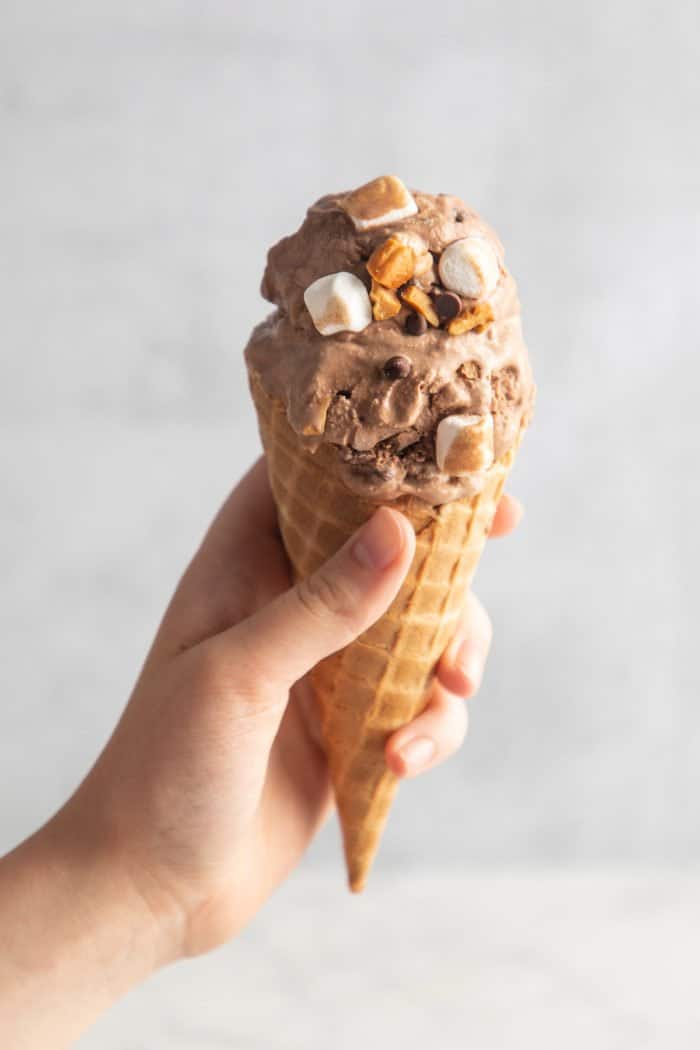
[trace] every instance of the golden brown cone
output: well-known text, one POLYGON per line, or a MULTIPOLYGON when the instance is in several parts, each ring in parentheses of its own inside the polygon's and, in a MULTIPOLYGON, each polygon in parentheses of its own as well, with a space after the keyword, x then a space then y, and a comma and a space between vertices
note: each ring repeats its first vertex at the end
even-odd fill
MULTIPOLYGON (((383 831, 398 782, 385 764, 384 749, 388 735, 413 719, 423 707, 433 668, 454 632, 515 452, 513 448, 490 469, 484 490, 471 500, 458 500, 435 507, 415 497, 404 496, 389 504, 407 516, 415 529, 417 544, 412 567, 390 609, 354 642, 320 663, 311 674, 321 714, 322 732, 342 830, 350 888, 357 893, 363 889, 383 831)), ((338 477, 334 448, 323 445, 311 455, 287 422, 285 405, 268 397, 256 374, 251 372, 250 381, 283 539, 297 579, 306 577, 327 560, 378 507, 350 491, 338 477)))

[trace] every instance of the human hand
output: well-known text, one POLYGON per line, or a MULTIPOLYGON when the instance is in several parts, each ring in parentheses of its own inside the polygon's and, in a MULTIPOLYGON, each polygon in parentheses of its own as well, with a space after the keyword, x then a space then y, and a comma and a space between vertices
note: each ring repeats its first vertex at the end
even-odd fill
MULTIPOLYGON (((131 699, 114 734, 89 776, 57 818, 83 838, 91 839, 124 870, 168 935, 170 957, 203 953, 237 933, 296 864, 332 806, 332 793, 306 673, 321 659, 349 643, 384 612, 399 589, 413 556, 416 539, 407 520, 395 510, 382 509, 313 577, 292 588, 263 460, 258 463, 229 497, 184 576, 168 608, 131 699)), ((387 740, 386 761, 397 776, 412 776, 443 761, 461 745, 468 723, 463 699, 478 690, 491 638, 490 619, 475 597, 468 596, 461 626, 442 658, 423 713, 387 740)), ((500 536, 512 530, 520 515, 519 504, 504 496, 491 532, 500 536)))

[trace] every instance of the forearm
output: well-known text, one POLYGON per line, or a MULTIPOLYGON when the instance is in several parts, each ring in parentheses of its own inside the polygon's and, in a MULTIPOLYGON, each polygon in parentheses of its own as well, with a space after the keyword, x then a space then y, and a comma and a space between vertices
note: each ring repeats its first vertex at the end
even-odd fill
POLYGON ((169 936, 137 888, 109 854, 89 843, 77 841, 60 816, 0 862, 0 1043, 15 1050, 58 1050, 69 1045, 111 1004, 169 959, 169 936))

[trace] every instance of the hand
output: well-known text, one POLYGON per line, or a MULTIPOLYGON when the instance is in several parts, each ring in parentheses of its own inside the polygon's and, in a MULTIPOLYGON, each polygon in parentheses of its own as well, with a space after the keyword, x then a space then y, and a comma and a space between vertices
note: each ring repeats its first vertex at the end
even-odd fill
MULTIPOLYGON (((322 658, 350 642, 385 611, 398 590, 413 557, 415 537, 406 519, 397 512, 382 508, 314 577, 291 589, 288 563, 280 539, 264 464, 261 460, 237 487, 217 517, 170 604, 133 695, 115 734, 70 808, 85 833, 85 822, 100 822, 94 833, 107 836, 156 910, 177 917, 176 955, 203 952, 234 936, 296 864, 331 808, 332 795, 306 673, 322 658)), ((388 739, 387 764, 399 776, 413 775, 444 760, 461 745, 468 724, 462 699, 478 689, 491 638, 490 620, 476 598, 469 596, 459 632, 443 657, 423 714, 388 739)), ((518 505, 506 497, 493 524, 497 535, 511 530, 518 518, 518 505)))
MULTIPOLYGON (((315 576, 292 588, 263 462, 259 462, 231 494, 185 574, 169 606, 131 698, 109 743, 80 788, 48 825, 0 862, 0 921, 5 945, 0 964, 0 1027, 22 1049, 64 1047, 100 1012, 148 973, 174 958, 206 951, 238 932, 298 861, 332 806, 332 793, 306 674, 319 660, 350 642, 387 610, 414 556, 415 536, 407 520, 397 511, 381 508, 315 576)), ((442 658, 423 713, 388 739, 385 758, 397 776, 411 776, 444 760, 460 746, 468 724, 463 700, 478 689, 492 634, 488 616, 473 596, 468 596, 461 626, 442 658)), ((512 531, 521 513, 517 502, 505 496, 493 521, 494 536, 512 531)))

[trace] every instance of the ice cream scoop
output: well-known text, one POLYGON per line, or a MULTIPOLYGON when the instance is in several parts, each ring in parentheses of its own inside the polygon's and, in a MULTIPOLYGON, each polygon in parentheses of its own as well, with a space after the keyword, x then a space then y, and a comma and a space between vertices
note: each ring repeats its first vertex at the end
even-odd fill
POLYGON ((311 449, 323 442, 334 448, 344 483, 359 496, 382 502, 412 494, 433 505, 476 494, 482 482, 480 473, 453 474, 440 468, 434 450, 438 424, 447 414, 493 415, 493 459, 499 459, 511 448, 531 408, 534 386, 522 333, 516 284, 505 266, 502 246, 492 229, 457 197, 402 190, 393 176, 394 198, 386 199, 386 176, 379 187, 326 196, 311 206, 300 229, 271 248, 262 284, 263 295, 275 305, 275 311, 253 332, 246 351, 247 362, 269 394, 283 402, 290 426, 311 449), (359 228, 355 202, 383 200, 382 224, 359 228), (411 360, 411 374, 397 386, 382 372, 385 361, 399 354, 411 360), (343 281, 347 288, 317 305, 317 289, 343 281), (406 405, 412 405, 413 444, 405 444, 406 405), (417 210, 406 215, 398 205, 410 196, 417 210), (496 397, 507 374, 510 398, 496 397), (458 290, 443 284, 442 272, 458 290))

